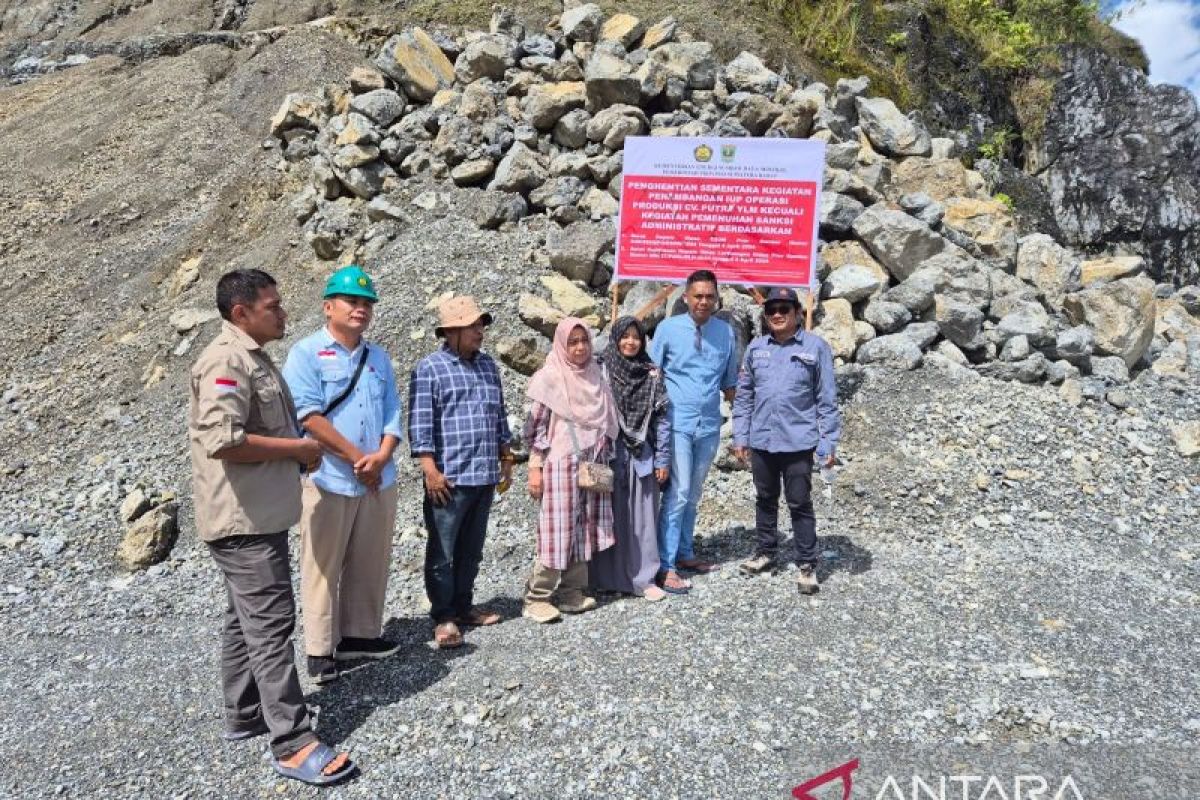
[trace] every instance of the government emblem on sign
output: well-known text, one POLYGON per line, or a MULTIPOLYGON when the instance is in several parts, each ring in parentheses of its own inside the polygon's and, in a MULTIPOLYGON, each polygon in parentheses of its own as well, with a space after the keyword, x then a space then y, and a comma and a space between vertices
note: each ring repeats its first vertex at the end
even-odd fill
POLYGON ((713 154, 712 148, 705 144, 702 144, 695 148, 694 153, 695 160, 702 163, 709 162, 713 154))
POLYGON ((721 146, 721 160, 725 163, 729 163, 733 162, 736 154, 736 146, 731 144, 725 144, 721 146))

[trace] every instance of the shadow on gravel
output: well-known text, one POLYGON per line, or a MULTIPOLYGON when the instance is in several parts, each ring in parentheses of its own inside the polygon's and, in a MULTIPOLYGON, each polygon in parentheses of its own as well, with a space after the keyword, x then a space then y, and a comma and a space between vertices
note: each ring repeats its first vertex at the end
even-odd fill
POLYGON ((331 745, 340 743, 361 726, 376 710, 401 701, 435 684, 449 673, 448 661, 472 654, 476 648, 468 641, 462 647, 451 650, 438 650, 431 645, 431 623, 427 617, 390 618, 384 628, 383 637, 402 643, 402 649, 392 657, 378 661, 360 661, 347 664, 340 679, 312 693, 306 698, 309 704, 320 706, 319 732, 323 741, 331 745))
MULTIPOLYGON (((842 535, 823 536, 818 535, 818 548, 822 555, 818 570, 818 579, 822 581, 838 572, 856 575, 869 571, 873 564, 873 553, 854 542, 850 537, 842 535)), ((701 556, 723 564, 734 566, 753 555, 755 548, 755 531, 738 526, 732 526, 698 540, 697 548, 701 556)), ((780 546, 779 563, 787 563, 795 560, 789 530, 780 546)))

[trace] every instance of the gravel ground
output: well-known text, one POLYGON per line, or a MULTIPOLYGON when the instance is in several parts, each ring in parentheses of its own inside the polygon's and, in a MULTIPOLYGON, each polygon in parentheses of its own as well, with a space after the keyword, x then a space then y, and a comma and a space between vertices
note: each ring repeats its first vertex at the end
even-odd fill
MULTIPOLYGON (((1196 387, 1139 379, 1128 389, 1129 410, 1089 401, 1075 409, 1050 388, 1020 386, 926 368, 911 374, 869 371, 861 390, 846 404, 845 465, 831 501, 819 500, 823 589, 815 599, 800 597, 788 571, 751 579, 735 570, 752 546, 752 488, 747 473, 713 472, 702 510, 700 551, 725 564, 686 597, 655 604, 609 597, 597 611, 543 628, 519 617, 519 596, 532 553, 532 503, 515 490, 497 504, 477 594, 509 617, 495 628, 471 632, 458 653, 431 650, 420 573, 422 550, 416 471, 406 464, 386 630, 405 644, 396 658, 360 667, 331 688, 307 687, 323 736, 352 751, 364 774, 335 793, 347 797, 496 798, 587 797, 788 797, 792 786, 858 756, 858 796, 874 797, 888 774, 900 775, 906 798, 911 775, 1001 775, 1011 799, 1013 776, 1040 770, 1053 789, 1070 772, 1084 798, 1194 798, 1200 788, 1196 691, 1198 467, 1177 454, 1165 426, 1197 415, 1196 387)), ((9 768, 0 780, 0 796, 309 797, 317 792, 274 778, 263 758, 264 742, 221 743, 217 663, 220 577, 188 527, 170 562, 126 576, 78 529, 67 524, 60 535, 44 531, 4 550, 3 611, 12 644, 0 654, 0 755, 9 768)), ((182 436, 178 430, 161 445, 163 461, 177 462, 182 436)))

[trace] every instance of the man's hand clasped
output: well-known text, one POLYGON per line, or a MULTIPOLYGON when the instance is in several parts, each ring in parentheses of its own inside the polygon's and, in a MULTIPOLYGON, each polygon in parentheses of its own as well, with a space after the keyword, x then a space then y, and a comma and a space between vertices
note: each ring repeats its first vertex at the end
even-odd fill
POLYGON ((353 469, 356 479, 373 491, 379 488, 382 478, 382 471, 391 458, 381 451, 364 455, 354 462, 353 469))
POLYGON ((296 450, 294 458, 306 472, 311 473, 319 468, 322 457, 322 449, 319 443, 313 439, 304 438, 296 440, 295 446, 296 450))
POLYGON ((426 492, 434 506, 445 506, 451 501, 451 491, 454 485, 443 473, 435 468, 424 471, 424 481, 426 492))

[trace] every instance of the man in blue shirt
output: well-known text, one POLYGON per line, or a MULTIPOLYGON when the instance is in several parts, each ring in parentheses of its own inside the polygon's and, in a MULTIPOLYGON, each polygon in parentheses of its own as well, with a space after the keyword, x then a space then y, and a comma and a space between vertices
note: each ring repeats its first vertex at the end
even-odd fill
POLYGON ((669 318, 656 327, 649 356, 663 371, 671 405, 672 425, 672 461, 658 526, 660 561, 659 585, 669 593, 685 594, 691 585, 677 574, 677 568, 704 574, 716 568, 714 564, 695 558, 693 536, 702 486, 718 448, 721 423, 720 403, 722 391, 731 402, 737 378, 734 333, 729 324, 713 316, 718 304, 718 282, 712 271, 699 270, 688 276, 684 296, 689 312, 669 318))
POLYGON ((384 348, 366 341, 363 336, 372 319, 377 296, 370 278, 357 265, 336 270, 325 286, 323 308, 327 326, 293 345, 282 372, 295 400, 300 425, 327 452, 320 468, 303 481, 301 531, 301 592, 308 671, 320 685, 338 677, 337 661, 361 658, 383 658, 397 651, 400 645, 381 638, 383 611, 397 503, 396 468, 391 457, 402 436, 400 403, 393 369, 384 348))
POLYGON ((755 338, 748 346, 743 359, 734 406, 734 454, 744 463, 749 462, 756 488, 757 554, 741 565, 742 571, 753 575, 772 567, 778 550, 777 521, 781 479, 791 515, 800 591, 810 595, 820 590, 815 572, 818 556, 815 517, 810 494, 814 452, 821 466, 833 467, 840 428, 835 375, 831 348, 820 336, 799 329, 799 298, 792 289, 774 288, 768 294, 763 307, 769 334, 755 338))
POLYGON ((510 484, 513 459, 510 449, 511 437, 498 369, 493 359, 481 351, 486 326, 492 323, 491 315, 482 311, 471 296, 458 296, 445 301, 439 306, 439 323, 434 332, 445 341, 441 348, 418 362, 409 385, 409 438, 412 455, 419 460, 425 483, 424 517, 428 534, 424 575, 436 643, 441 649, 462 646, 461 626, 490 625, 500 621, 500 614, 473 606, 473 586, 479 570, 491 505, 498 484, 502 492, 510 484))

